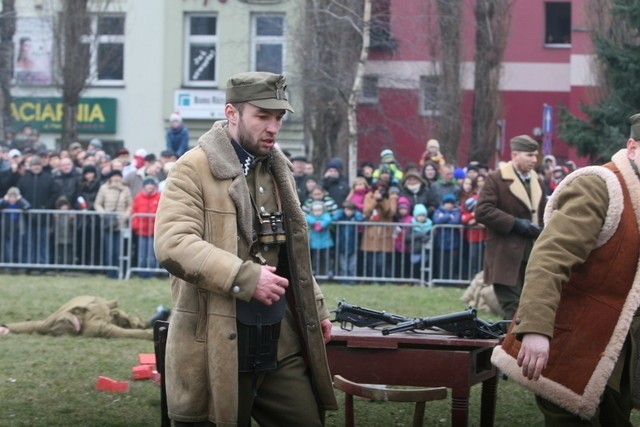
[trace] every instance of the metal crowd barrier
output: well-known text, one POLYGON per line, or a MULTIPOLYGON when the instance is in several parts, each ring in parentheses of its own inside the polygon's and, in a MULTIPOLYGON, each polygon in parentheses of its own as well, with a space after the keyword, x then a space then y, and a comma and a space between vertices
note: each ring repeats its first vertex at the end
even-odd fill
MULTIPOLYGON (((458 225, 435 225, 428 234, 419 233, 412 224, 394 223, 337 221, 332 223, 328 231, 332 244, 312 242, 310 252, 314 274, 317 279, 347 284, 388 283, 428 286, 439 285, 465 286, 483 266, 484 252, 484 240, 473 242, 469 237, 472 232, 481 232, 483 228, 458 225)), ((135 221, 152 230, 153 214, 134 214, 127 220, 117 220, 118 214, 113 212, 103 213, 91 211, 51 210, 19 210, 8 209, 0 211, 0 268, 33 271, 88 271, 104 273, 113 278, 128 279, 134 274, 143 277, 167 274, 155 259, 153 235, 138 235, 131 226, 135 221)))

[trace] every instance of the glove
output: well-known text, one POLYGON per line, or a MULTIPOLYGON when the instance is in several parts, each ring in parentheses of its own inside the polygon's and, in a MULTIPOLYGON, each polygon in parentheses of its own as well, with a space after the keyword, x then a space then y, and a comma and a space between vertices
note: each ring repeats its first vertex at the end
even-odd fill
POLYGON ((533 223, 529 220, 520 218, 515 218, 515 222, 512 231, 520 235, 527 237, 536 238, 541 233, 542 229, 539 225, 533 223))
POLYGON ((318 222, 317 222, 313 224, 314 230, 319 232, 323 230, 322 224, 318 222))

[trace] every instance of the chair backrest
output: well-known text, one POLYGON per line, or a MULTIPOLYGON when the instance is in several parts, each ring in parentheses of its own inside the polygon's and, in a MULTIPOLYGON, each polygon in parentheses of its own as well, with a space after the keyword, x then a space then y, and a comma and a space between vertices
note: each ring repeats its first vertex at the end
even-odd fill
POLYGON ((350 427, 355 425, 355 419, 353 411, 353 396, 357 396, 377 401, 406 402, 415 402, 416 404, 414 411, 413 424, 414 427, 423 425, 425 402, 429 401, 446 399, 448 390, 444 387, 432 388, 417 388, 403 389, 389 388, 385 385, 361 384, 350 381, 339 375, 334 375, 334 387, 345 393, 345 426, 350 427))

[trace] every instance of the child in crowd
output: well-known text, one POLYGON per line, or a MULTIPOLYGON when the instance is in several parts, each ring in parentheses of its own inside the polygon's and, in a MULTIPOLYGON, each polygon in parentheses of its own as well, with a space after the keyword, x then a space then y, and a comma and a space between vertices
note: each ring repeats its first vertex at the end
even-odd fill
POLYGON ((420 161, 420 165, 423 166, 428 162, 431 162, 439 166, 443 165, 446 163, 445 159, 440 150, 439 142, 435 139, 429 139, 426 144, 426 148, 421 157, 420 161))
MULTIPOLYGON (((406 225, 400 226, 395 227, 394 231, 395 245, 394 259, 395 271, 395 277, 408 277, 410 274, 410 261, 411 249, 409 245, 411 242, 407 242, 406 237, 411 228, 406 225)), ((411 212, 411 203, 407 197, 402 196, 397 199, 397 212, 393 222, 404 224, 411 224, 413 219, 411 212)))
MULTIPOLYGON (((438 278, 447 279, 453 278, 457 272, 458 260, 458 253, 461 237, 459 228, 441 227, 435 235, 434 246, 435 253, 434 262, 434 272, 438 278)), ((433 223, 436 225, 457 225, 461 224, 461 213, 457 205, 457 198, 454 194, 448 193, 443 196, 441 206, 433 213, 433 223)))
POLYGON ((303 203, 302 209, 306 214, 311 213, 311 206, 314 202, 319 201, 323 203, 325 212, 331 215, 338 209, 338 206, 334 199, 330 196, 328 194, 324 188, 320 185, 316 185, 311 192, 309 198, 303 203))
POLYGON ((304 187, 301 192, 303 196, 300 201, 302 205, 307 199, 311 198, 311 194, 315 187, 319 184, 318 180, 315 176, 311 175, 304 177, 304 187))
MULTIPOLYGON (((154 177, 146 176, 143 181, 143 187, 133 200, 132 209, 133 218, 131 226, 133 232, 137 237, 138 268, 147 269, 154 269, 158 267, 154 249, 154 236, 155 216, 158 206, 160 198, 160 193, 157 189, 157 181, 154 177)), ((142 278, 151 278, 155 273, 148 271, 141 271, 138 275, 142 278)))
MULTIPOLYGON (((338 251, 338 276, 356 277, 357 273, 357 261, 359 246, 359 228, 355 223, 364 221, 364 217, 361 211, 358 210, 353 200, 346 199, 343 203, 343 208, 335 212, 333 218, 334 223, 340 221, 353 223, 355 224, 337 224, 336 229, 336 236, 338 251)), ((350 285, 356 282, 349 279, 342 279, 341 284, 350 285)))
POLYGON ((71 210, 71 203, 66 196, 60 196, 55 203, 56 210, 65 212, 54 214, 54 245, 56 264, 75 264, 74 248, 74 244, 76 233, 76 214, 66 212, 71 210))
MULTIPOLYGON (((406 236, 410 241, 410 248, 412 248, 411 257, 411 263, 412 277, 416 278, 420 276, 420 270, 423 260, 426 265, 428 258, 422 259, 424 245, 428 243, 430 239, 430 235, 433 224, 431 220, 428 216, 428 210, 424 204, 418 204, 414 206, 413 212, 411 233, 406 236)), ((427 258, 429 253, 424 253, 427 258)))
POLYGON ((403 177, 403 173, 402 169, 396 160, 395 155, 391 149, 383 149, 380 154, 380 165, 372 174, 374 184, 377 180, 387 181, 381 177, 382 174, 389 173, 389 177, 388 180, 391 185, 399 185, 403 177))
POLYGON ((364 204, 364 199, 366 194, 370 191, 370 187, 365 177, 356 177, 353 182, 351 190, 347 197, 347 200, 351 200, 354 204, 356 209, 362 212, 364 204))
POLYGON ((487 238, 487 231, 484 225, 476 223, 474 210, 479 196, 475 194, 465 200, 461 214, 461 222, 469 228, 465 227, 464 234, 465 241, 464 242, 468 249, 467 254, 463 261, 467 262, 468 266, 465 270, 468 271, 468 278, 471 279, 481 270, 483 263, 484 243, 487 238))
POLYGON ((373 190, 366 195, 363 212, 365 219, 370 222, 378 222, 380 225, 368 225, 362 236, 361 248, 363 252, 363 274, 369 277, 392 277, 394 272, 391 268, 394 249, 393 226, 387 223, 393 222, 397 208, 397 194, 389 193, 389 188, 384 182, 379 182, 373 185, 373 190))
POLYGON ((307 222, 310 232, 310 246, 313 270, 315 275, 327 275, 332 276, 330 262, 331 262, 330 249, 334 247, 334 241, 329 228, 332 222, 332 217, 326 210, 324 202, 320 200, 316 200, 310 204, 310 211, 306 216, 307 222))
MULTIPOLYGON (((24 214, 20 212, 0 212, 0 222, 2 225, 0 240, 3 240, 2 252, 2 261, 8 263, 21 261, 20 252, 23 248, 21 243, 23 239, 25 232, 26 219, 24 214)), ((13 210, 26 210, 30 209, 30 205, 28 201, 21 196, 20 190, 16 187, 10 187, 4 197, 0 201, 0 210, 10 209, 13 210)))

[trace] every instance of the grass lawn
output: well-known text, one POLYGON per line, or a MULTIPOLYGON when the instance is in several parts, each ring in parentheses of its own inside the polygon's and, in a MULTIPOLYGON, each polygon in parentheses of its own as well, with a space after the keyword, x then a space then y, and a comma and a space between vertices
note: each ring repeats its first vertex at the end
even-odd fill
MULTIPOLYGON (((19 335, 0 336, 0 426, 158 426, 160 421, 159 388, 151 381, 131 381, 131 368, 136 365, 138 353, 153 353, 152 341, 113 339, 96 339, 19 335), (100 374, 120 381, 130 380, 130 391, 120 394, 95 391, 94 384, 100 374)), ((98 276, 69 277, 61 276, 30 276, 0 275, 0 323, 44 318, 73 296, 92 295, 118 300, 121 309, 148 319, 158 304, 171 305, 168 279, 114 281, 98 276)), ((335 308, 338 301, 345 299, 352 304, 409 316, 430 316, 465 309, 459 299, 463 290, 454 288, 426 288, 386 285, 354 286, 322 285, 329 308, 335 308)), ((496 426, 542 426, 543 422, 531 394, 510 381, 500 381, 498 387, 496 426)), ((378 403, 356 400, 356 423, 362 426, 405 426, 411 423, 413 407, 408 404, 378 403)), ((425 426, 450 425, 450 399, 427 404, 425 426)), ((480 387, 474 386, 470 403, 470 426, 479 426, 480 387)), ((344 412, 327 412, 327 426, 341 426, 344 422, 344 412)), ((640 426, 639 413, 634 413, 633 423, 640 426)), ((494 321, 495 317, 480 313, 483 319, 494 321)), ((342 406, 342 392, 337 392, 338 398, 342 406)))

